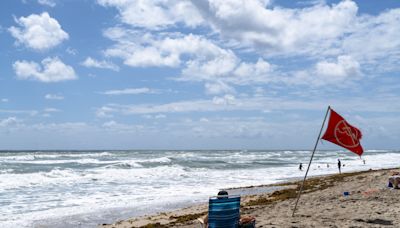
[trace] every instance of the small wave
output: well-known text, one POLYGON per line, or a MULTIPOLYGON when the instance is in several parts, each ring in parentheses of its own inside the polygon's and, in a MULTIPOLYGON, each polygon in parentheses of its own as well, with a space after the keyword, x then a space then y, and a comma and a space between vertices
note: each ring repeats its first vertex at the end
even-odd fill
POLYGON ((138 161, 140 163, 170 163, 171 161, 171 159, 167 157, 160 157, 162 158, 157 158, 149 159, 138 161))
POLYGON ((1 161, 7 162, 8 161, 30 161, 35 160, 35 156, 31 154, 26 154, 24 155, 20 155, 4 156, 0 156, 1 161))
POLYGON ((136 162, 132 161, 123 161, 125 162, 120 162, 105 166, 104 168, 108 169, 117 168, 124 169, 136 168, 140 168, 144 167, 140 164, 136 162))
POLYGON ((364 152, 378 152, 376 153, 383 152, 392 152, 389 150, 380 150, 370 149, 372 150, 367 150, 364 152))
POLYGON ((41 175, 48 178, 57 178, 72 177, 81 176, 78 173, 73 170, 69 169, 63 169, 65 170, 58 169, 54 169, 49 172, 42 172, 41 175))
POLYGON ((7 174, 14 173, 15 170, 13 169, 3 169, 5 170, 0 170, 0 174, 7 174))
POLYGON ((113 154, 109 152, 104 152, 98 153, 100 152, 86 153, 70 153, 60 152, 62 153, 57 153, 39 154, 35 154, 33 155, 37 158, 44 159, 66 158, 83 158, 88 157, 92 158, 101 157, 113 156, 113 154))
POLYGON ((12 160, 4 161, 8 163, 25 164, 41 164, 45 165, 58 164, 77 163, 82 164, 106 164, 115 163, 115 161, 101 161, 97 159, 87 158, 88 159, 84 159, 64 160, 12 160))

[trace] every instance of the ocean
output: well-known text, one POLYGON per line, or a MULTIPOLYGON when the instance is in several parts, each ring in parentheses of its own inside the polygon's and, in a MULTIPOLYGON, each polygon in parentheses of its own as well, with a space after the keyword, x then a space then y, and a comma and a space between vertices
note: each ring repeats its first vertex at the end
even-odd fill
MULTIPOLYGON (((224 150, 199 151, 191 150, 152 151, 148 150, 138 151, 0 151, 0 227, 94 227, 98 224, 114 222, 121 219, 178 208, 194 204, 207 202, 209 196, 215 195, 219 189, 276 183, 290 179, 303 177, 305 172, 298 169, 299 163, 303 163, 304 171, 306 168, 312 151, 300 150, 224 150)), ((337 159, 341 158, 344 172, 362 170, 399 167, 400 151, 390 150, 370 150, 365 152, 362 158, 347 151, 317 151, 308 176, 337 173, 337 159)))

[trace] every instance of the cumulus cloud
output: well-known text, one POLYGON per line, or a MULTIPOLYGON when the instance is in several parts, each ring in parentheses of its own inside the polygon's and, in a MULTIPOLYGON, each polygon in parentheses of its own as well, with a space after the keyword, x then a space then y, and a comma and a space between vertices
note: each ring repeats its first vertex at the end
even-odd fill
MULTIPOLYGON (((272 76, 275 74, 273 65, 272 65, 263 59, 259 59, 254 63, 241 61, 233 54, 229 55, 222 55, 210 60, 204 61, 195 60, 188 62, 187 67, 182 70, 182 77, 178 80, 209 81, 213 83, 208 85, 218 85, 218 83, 223 82, 226 84, 240 85, 261 84, 265 84, 272 81, 274 77, 272 76), (221 82, 212 82, 218 80, 221 82)), ((207 89, 212 87, 206 85, 207 89)), ((224 87, 228 90, 228 87, 224 87)), ((206 91, 210 92, 212 91, 208 90, 206 91)))
POLYGON ((315 65, 315 69, 312 73, 315 75, 312 79, 313 84, 316 85, 334 84, 339 86, 347 84, 355 80, 360 79, 362 75, 360 65, 355 59, 350 56, 338 56, 336 61, 320 61, 315 65))
POLYGON ((55 94, 46 94, 45 97, 45 99, 52 100, 63 100, 64 98, 63 96, 55 94))
POLYGON ((370 16, 366 15, 360 18, 356 21, 354 31, 345 38, 341 46, 345 53, 350 53, 360 62, 365 65, 366 69, 378 70, 380 72, 391 71, 400 69, 398 63, 400 59, 400 38, 400 27, 398 26, 400 23, 400 8, 385 11, 376 16, 370 16))
POLYGON ((324 79, 337 81, 338 80, 343 80, 344 78, 352 76, 355 77, 361 74, 360 70, 360 66, 359 63, 350 56, 338 56, 336 62, 321 61, 316 64, 316 71, 317 75, 324 77, 324 79))
POLYGON ((325 60, 317 62, 311 69, 293 72, 287 77, 282 80, 289 84, 305 84, 313 86, 321 86, 329 84, 334 85, 341 87, 351 85, 351 82, 361 79, 362 74, 361 67, 358 61, 353 58, 353 57, 345 55, 337 56, 336 60, 325 60))
POLYGON ((173 25, 177 23, 182 23, 187 26, 194 27, 202 23, 202 17, 192 4, 188 1, 174 0, 154 0, 150 1, 144 0, 132 1, 122 0, 98 0, 97 2, 101 5, 107 7, 114 7, 118 9, 121 21, 127 24, 137 27, 149 29, 151 30, 158 29, 173 25))
POLYGON ((105 31, 104 35, 110 39, 117 43, 105 51, 106 56, 123 58, 125 64, 134 67, 138 66, 143 67, 158 66, 182 68, 182 75, 176 80, 187 81, 199 81, 208 83, 205 87, 207 93, 214 94, 220 93, 224 91, 233 91, 229 84, 246 85, 256 83, 266 83, 270 81, 273 70, 273 66, 260 57, 255 63, 241 61, 232 50, 222 48, 208 39, 198 35, 188 34, 175 34, 170 36, 156 35, 148 33, 144 35, 132 30, 115 27, 105 31))
POLYGON ((0 127, 6 127, 15 126, 21 123, 22 121, 15 117, 8 117, 8 118, 0 120, 0 127))
POLYGON ((56 57, 52 58, 48 57, 41 61, 41 65, 35 62, 22 60, 23 61, 16 61, 13 65, 14 70, 19 80, 20 79, 25 80, 29 79, 44 82, 57 82, 69 80, 77 79, 74 69, 70 66, 63 63, 60 59, 56 57))
POLYGON ((156 35, 149 33, 144 34, 134 30, 125 29, 116 27, 105 30, 104 34, 106 37, 116 42, 117 43, 105 51, 106 56, 113 57, 118 57, 123 59, 125 64, 130 66, 137 67, 163 66, 172 67, 178 67, 182 62, 184 55, 203 59, 208 58, 228 52, 222 49, 213 43, 203 37, 191 34, 185 35, 180 34, 156 35))
POLYGON ((57 20, 49 16, 48 12, 45 12, 39 15, 37 14, 32 14, 27 17, 20 17, 18 20, 16 17, 15 21, 20 27, 15 27, 13 26, 9 28, 11 35, 17 40, 17 44, 22 44, 30 48, 41 51, 49 49, 54 47, 58 45, 63 41, 68 39, 69 35, 63 30, 57 20))
POLYGON ((167 67, 180 68, 181 74, 175 79, 181 81, 195 81, 204 83, 205 92, 210 95, 235 93, 235 86, 273 84, 284 84, 288 85, 299 84, 316 86, 327 84, 343 86, 361 77, 361 72, 392 71, 400 68, 397 63, 399 59, 400 42, 398 38, 400 34, 400 9, 387 10, 375 15, 359 14, 357 4, 351 0, 345 0, 330 4, 325 1, 314 1, 296 8, 281 7, 277 1, 253 0, 212 0, 181 1, 201 18, 191 26, 209 29, 212 35, 207 36, 188 34, 183 30, 179 32, 172 32, 168 29, 188 25, 185 19, 170 12, 177 2, 171 0, 146 2, 136 1, 98 0, 99 5, 117 7, 121 21, 134 27, 127 28, 122 25, 105 30, 103 35, 116 43, 104 51, 107 57, 121 58, 125 65, 133 67, 167 67), (158 16, 168 18, 160 22, 144 21, 145 15, 151 15, 146 11, 158 12, 158 16), (259 59, 242 61, 243 52, 249 53, 259 59), (291 66, 283 66, 281 60, 287 60, 291 66), (304 57, 300 61, 297 57, 304 57), (137 11, 141 13, 131 14, 137 11))
POLYGON ((233 47, 245 47, 265 56, 305 56, 310 58, 327 57, 335 57, 341 55, 350 55, 369 69, 376 67, 383 71, 398 69, 397 64, 399 57, 400 42, 398 38, 400 34, 400 29, 398 25, 400 21, 400 9, 391 9, 376 15, 359 14, 356 2, 349 0, 344 0, 334 4, 328 4, 324 1, 316 1, 313 5, 300 8, 285 8, 272 1, 256 0, 191 0, 212 30, 221 36, 219 37, 233 47))
POLYGON ((153 94, 158 92, 156 90, 144 87, 145 88, 130 88, 119 90, 110 90, 103 92, 102 93, 102 94, 107 95, 129 95, 146 94, 153 94))
POLYGON ((264 54, 304 54, 316 52, 321 53, 322 47, 329 48, 335 45, 335 41, 348 31, 357 14, 358 7, 353 1, 345 1, 329 6, 325 4, 319 4, 300 9, 292 9, 272 6, 270 1, 258 0, 220 0, 214 1, 208 0, 192 1, 192 2, 202 14, 206 21, 210 22, 211 28, 220 34, 223 39, 231 40, 234 45, 250 47, 259 50, 263 50, 264 54))
POLYGON ((104 61, 99 61, 90 57, 87 57, 83 63, 82 61, 82 65, 89 68, 93 67, 96 68, 109 69, 115 71, 119 71, 119 67, 116 65, 114 63, 103 60, 104 61))

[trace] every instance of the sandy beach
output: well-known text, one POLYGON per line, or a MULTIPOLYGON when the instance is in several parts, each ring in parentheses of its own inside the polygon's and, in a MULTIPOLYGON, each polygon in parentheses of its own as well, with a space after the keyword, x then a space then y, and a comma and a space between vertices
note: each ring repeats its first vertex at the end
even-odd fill
MULTIPOLYGON (((300 181, 294 181, 270 186, 281 186, 285 188, 274 192, 247 196, 242 197, 241 206, 241 215, 250 215, 256 217, 256 227, 400 227, 400 190, 393 189, 387 187, 389 177, 393 171, 399 171, 399 169, 384 169, 340 174, 309 178, 306 182, 295 216, 291 216, 295 201, 296 194, 300 181), (349 196, 343 196, 344 191, 349 192, 349 196)), ((207 213, 207 198, 203 204, 174 211, 139 217, 117 222, 113 224, 104 224, 100 227, 114 227, 118 228, 127 227, 198 227, 197 218, 207 213)))

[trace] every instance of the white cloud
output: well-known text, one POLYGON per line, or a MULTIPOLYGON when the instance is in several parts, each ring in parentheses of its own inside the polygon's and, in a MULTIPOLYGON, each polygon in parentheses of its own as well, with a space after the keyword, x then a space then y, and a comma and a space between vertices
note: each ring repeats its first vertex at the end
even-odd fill
POLYGON ((104 106, 98 109, 96 113, 98 117, 110 117, 114 113, 125 115, 138 114, 145 114, 168 113, 193 112, 224 111, 230 104, 229 102, 221 103, 214 102, 211 100, 194 100, 188 101, 176 102, 158 105, 147 104, 137 105, 124 105, 112 104, 104 106))
POLYGON ((166 115, 162 114, 157 114, 159 115, 155 115, 154 118, 157 119, 161 119, 166 118, 166 115))
POLYGON ((223 91, 232 91, 229 84, 245 85, 256 83, 266 83, 270 81, 273 67, 270 63, 261 58, 254 63, 241 61, 232 50, 222 48, 205 38, 200 36, 191 34, 185 35, 179 34, 175 34, 165 37, 162 35, 158 36, 147 33, 143 35, 131 30, 116 27, 108 29, 104 33, 105 36, 117 42, 115 45, 105 51, 106 56, 123 58, 125 64, 130 66, 137 67, 163 66, 172 67, 181 67, 183 64, 182 75, 177 79, 184 81, 202 81, 207 82, 206 89, 207 93, 214 94, 220 93, 223 91))
POLYGON ((83 63, 82 61, 82 64, 83 66, 91 68, 92 67, 97 68, 108 69, 116 71, 119 71, 119 67, 113 63, 112 62, 104 61, 106 60, 100 61, 96 60, 90 57, 87 57, 83 63))
POLYGON ((114 108, 108 107, 109 106, 104 106, 102 107, 97 109, 96 112, 96 116, 100 118, 111 118, 114 116, 110 113, 113 113, 115 111, 114 108))
POLYGON ((108 130, 117 132, 121 133, 122 132, 136 132, 141 130, 144 129, 144 126, 140 125, 131 125, 119 123, 113 120, 103 123, 102 127, 108 130))
POLYGON ((151 119, 163 119, 167 117, 167 116, 163 114, 151 115, 147 114, 142 116, 144 117, 142 118, 151 119))
POLYGON ((0 127, 8 127, 17 125, 21 123, 22 121, 15 117, 8 117, 8 118, 0 120, 0 127))
POLYGON ((35 110, 10 110, 0 109, 0 113, 16 114, 19 115, 21 114, 33 116, 37 115, 39 112, 35 110))
POLYGON ((63 100, 64 98, 63 96, 54 94, 46 94, 45 97, 45 99, 52 100, 63 100))
POLYGON ((345 55, 337 57, 336 61, 326 61, 326 60, 317 62, 311 69, 294 72, 287 77, 281 79, 289 84, 305 84, 313 86, 321 86, 329 84, 339 86, 337 87, 342 87, 350 85, 353 81, 361 79, 362 77, 361 67, 358 61, 356 61, 353 57, 345 55))
POLYGON ((124 59, 124 64, 135 67, 163 66, 172 67, 179 67, 184 57, 192 58, 204 59, 223 54, 229 55, 228 51, 222 49, 213 43, 203 37, 191 34, 186 35, 178 34, 153 35, 148 33, 143 34, 132 30, 115 27, 106 30, 103 35, 117 43, 105 51, 106 56, 113 57, 118 57, 124 59))
POLYGON ((63 41, 68 39, 69 35, 63 30, 57 20, 49 16, 50 15, 46 12, 39 15, 33 14, 27 17, 20 17, 19 19, 15 19, 16 23, 21 27, 10 27, 9 30, 13 37, 17 39, 17 43, 21 43, 30 48, 41 51, 49 49, 58 45, 63 41))
POLYGON ((79 53, 78 52, 76 49, 70 47, 69 46, 66 50, 67 53, 71 55, 75 55, 79 53))
POLYGON ((12 65, 18 78, 24 80, 28 79, 37 80, 43 82, 56 82, 77 79, 74 69, 70 66, 63 63, 60 59, 56 57, 52 58, 48 57, 50 58, 46 58, 41 62, 42 66, 37 63, 32 61, 30 62, 24 60, 22 61, 17 61, 12 65))
POLYGON ((61 110, 54 108, 46 108, 42 111, 47 112, 60 112, 61 110))
POLYGON ((214 97, 212 101, 214 104, 219 105, 234 105, 235 103, 235 97, 232 95, 226 94, 228 95, 226 95, 222 97, 214 97))
POLYGON ((99 0, 100 5, 117 7, 123 22, 135 26, 129 29, 122 26, 110 28, 104 31, 104 35, 116 43, 104 51, 106 56, 121 58, 125 65, 136 67, 172 67, 181 69, 181 75, 174 79, 181 81, 195 81, 204 83, 206 95, 235 94, 235 86, 262 85, 292 85, 296 84, 318 86, 329 84, 338 87, 348 86, 356 80, 361 79, 362 73, 370 73, 377 69, 381 71, 389 71, 400 68, 397 63, 400 58, 400 40, 396 37, 400 37, 400 9, 387 10, 377 15, 358 14, 358 5, 353 1, 346 0, 333 4, 328 4, 324 1, 314 1, 310 4, 304 4, 298 8, 287 8, 278 6, 279 2, 260 0, 202 0, 190 1, 191 9, 198 11, 203 19, 196 26, 209 27, 212 35, 206 36, 171 32, 167 29, 185 25, 184 20, 169 12, 175 2, 170 0, 147 2, 135 1, 99 0), (149 9, 159 10, 161 15, 169 15, 176 18, 157 23, 140 21, 149 9), (245 52, 252 56, 261 54, 258 60, 243 61, 240 57, 245 52), (140 15, 132 16, 127 13, 141 8, 146 9, 140 15), (287 59, 289 67, 270 64, 281 64, 287 59), (302 55, 305 63, 298 59, 302 55), (239 51, 240 55, 234 54, 239 51))
POLYGON ((242 62, 233 54, 230 55, 222 55, 208 61, 200 62, 202 61, 189 61, 186 68, 182 72, 182 77, 178 80, 199 81, 210 81, 214 84, 216 83, 212 81, 218 81, 223 82, 226 84, 242 85, 259 84, 265 84, 273 80, 274 68, 271 64, 261 58, 255 63, 242 62))
POLYGON ((217 81, 213 83, 206 83, 205 85, 205 89, 207 94, 212 95, 226 93, 235 93, 235 92, 234 88, 230 86, 225 83, 220 81, 217 81))
POLYGON ((48 130, 61 132, 65 134, 65 131, 72 131, 70 130, 76 131, 85 130, 89 128, 91 126, 84 122, 65 122, 63 123, 47 123, 35 124, 28 127, 33 129, 40 130, 48 130))
POLYGON ((318 4, 306 8, 292 9, 280 7, 273 7, 268 1, 256 0, 204 0, 198 1, 196 0, 192 2, 202 14, 206 21, 210 22, 210 26, 214 31, 219 33, 223 39, 228 39, 234 44, 253 48, 258 51, 262 50, 264 54, 268 55, 275 54, 310 54, 316 52, 320 53, 323 48, 328 48, 332 47, 337 39, 350 29, 352 23, 356 17, 358 7, 353 1, 343 1, 335 5, 329 6, 325 4, 318 4))
POLYGON ((129 95, 146 94, 153 94, 158 92, 156 90, 144 87, 142 88, 130 88, 119 90, 111 90, 103 92, 102 93, 102 94, 109 95, 129 95))
POLYGON ((219 97, 215 97, 209 100, 205 99, 201 100, 188 100, 163 104, 147 104, 131 105, 109 104, 98 108, 96 114, 100 117, 109 117, 114 114, 127 115, 137 115, 175 113, 206 112, 237 111, 256 111, 263 112, 280 111, 297 110, 320 111, 326 109, 328 104, 335 108, 343 110, 356 110, 359 112, 399 112, 400 108, 400 102, 399 97, 393 96, 348 97, 339 95, 333 98, 323 98, 313 99, 309 98, 304 100, 298 99, 279 97, 260 97, 238 98, 230 94, 219 97))
POLYGON ((349 53, 365 66, 366 69, 370 69, 382 71, 391 71, 400 69, 398 63, 400 59, 400 38, 400 27, 398 26, 400 23, 400 8, 385 11, 376 16, 371 16, 365 15, 358 20, 352 33, 343 40, 342 47, 344 53, 349 53))
POLYGON ((399 68, 397 63, 400 59, 399 55, 400 45, 400 26, 400 8, 383 11, 377 15, 359 14, 356 2, 349 0, 344 0, 334 4, 328 4, 324 1, 315 1, 313 5, 300 8, 290 8, 280 7, 278 2, 258 0, 191 0, 212 30, 220 35, 220 39, 233 47, 245 47, 265 56, 282 56, 286 57, 297 56, 304 56, 315 59, 336 57, 340 55, 350 55, 367 69, 378 69, 382 71, 392 71, 399 68))
POLYGON ((104 6, 117 8, 120 14, 121 21, 132 26, 144 28, 153 30, 172 26, 177 23, 182 23, 190 27, 196 26, 202 23, 202 18, 196 9, 189 1, 173 0, 151 0, 153 1, 143 0, 132 1, 126 0, 98 0, 98 3, 104 6))
POLYGON ((50 6, 51 7, 55 7, 56 5, 56 4, 55 0, 38 0, 38 3, 42 5, 50 6))
POLYGON ((341 81, 346 78, 351 76, 355 77, 361 74, 360 69, 360 64, 350 56, 338 56, 337 58, 337 62, 333 62, 323 61, 317 63, 316 66, 316 71, 317 75, 321 76, 326 80, 341 81))
POLYGON ((9 101, 9 99, 5 98, 2 98, 0 101, 4 103, 10 102, 9 101))

